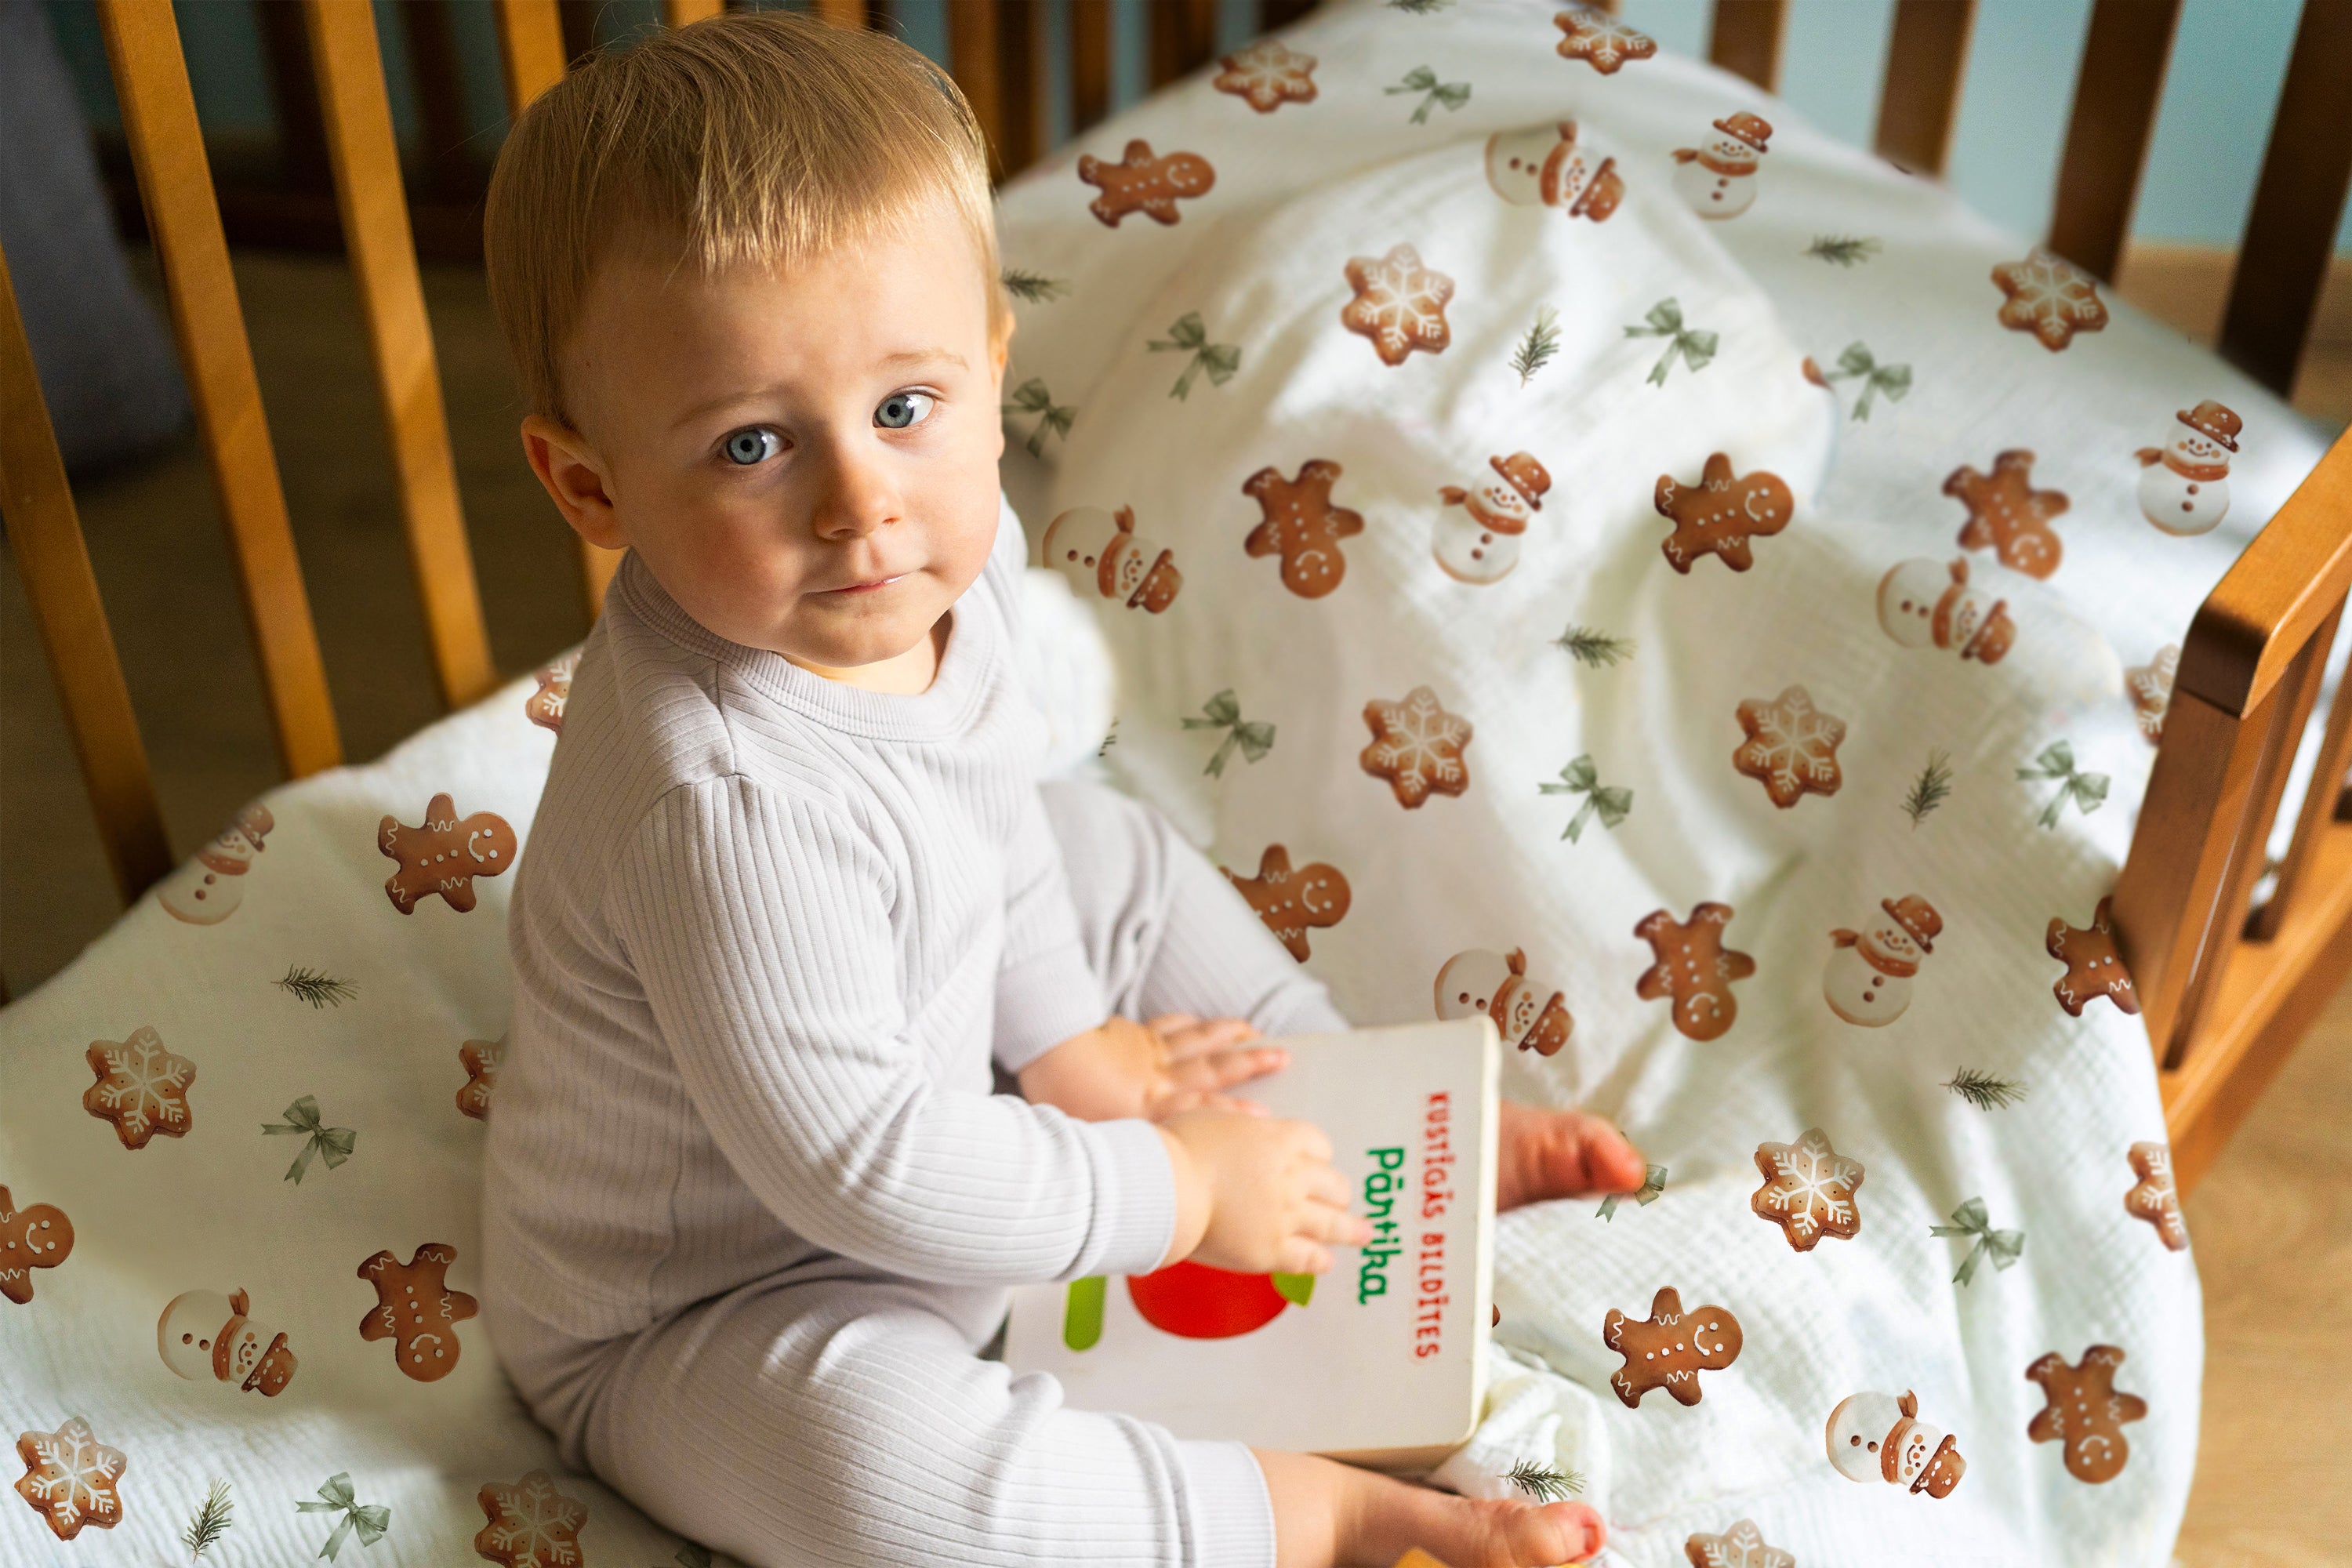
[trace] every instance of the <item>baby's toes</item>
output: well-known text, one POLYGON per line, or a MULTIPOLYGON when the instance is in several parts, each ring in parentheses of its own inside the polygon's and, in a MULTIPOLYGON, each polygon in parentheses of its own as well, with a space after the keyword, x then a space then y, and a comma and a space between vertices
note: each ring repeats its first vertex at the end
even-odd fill
POLYGON ((1484 1568, 1550 1568, 1556 1564, 1584 1562, 1599 1551, 1605 1541, 1606 1530, 1597 1511, 1581 1502, 1560 1502, 1538 1506, 1512 1500, 1482 1504, 1488 1536, 1479 1555, 1471 1560, 1484 1568))
POLYGON ((1540 1111, 1523 1107, 1507 1106, 1502 1126, 1504 1137, 1497 1206, 1504 1209, 1547 1199, 1637 1191, 1645 1180, 1646 1166, 1642 1155, 1621 1132, 1602 1119, 1578 1111, 1540 1111))

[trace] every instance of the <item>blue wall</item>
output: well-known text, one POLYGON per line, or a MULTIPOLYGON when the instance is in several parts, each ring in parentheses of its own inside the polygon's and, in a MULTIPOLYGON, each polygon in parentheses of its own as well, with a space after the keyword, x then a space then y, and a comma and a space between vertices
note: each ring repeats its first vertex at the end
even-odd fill
MULTIPOLYGON (((2300 10, 2294 0, 2186 0, 2133 230, 2140 238, 2225 245, 2235 241, 2250 205, 2300 10)), ((2093 0, 1980 0, 1949 177, 1970 205, 2015 230, 2037 235, 2045 230, 2076 68, 2093 0)), ((1791 0, 1782 94, 1813 122, 1862 145, 1870 142, 1895 0, 1791 0)), ((209 126, 260 132, 270 117, 253 5, 291 0, 179 0, 177 9, 200 111, 209 126)), ((455 0, 469 103, 488 138, 504 119, 489 7, 479 0, 455 0)), ((1047 0, 1049 36, 1058 48, 1072 5, 1108 4, 1116 9, 1114 90, 1122 105, 1145 91, 1145 0, 1047 0)), ((95 18, 87 0, 47 0, 95 119, 116 120, 95 18)), ((1622 0, 1623 15, 1673 49, 1703 54, 1713 0, 1622 0)), ((374 0, 402 133, 415 134, 402 33, 387 0, 374 0)), ((945 0, 896 0, 904 37, 937 58, 946 54, 945 0)), ((600 37, 616 37, 657 24, 658 0, 608 0, 600 20, 600 37)), ((1221 37, 1229 45, 1248 36, 1255 0, 1223 0, 1221 37)), ((1050 117, 1056 138, 1067 132, 1066 99, 1056 80, 1050 117)), ((2338 226, 2338 248, 2352 249, 2352 209, 2338 226)))

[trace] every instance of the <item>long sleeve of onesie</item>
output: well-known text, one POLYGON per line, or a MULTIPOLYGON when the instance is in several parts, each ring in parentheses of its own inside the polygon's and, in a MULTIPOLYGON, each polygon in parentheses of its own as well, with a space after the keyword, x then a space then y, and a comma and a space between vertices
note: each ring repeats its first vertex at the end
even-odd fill
MULTIPOLYGON (((893 962, 887 866, 870 843, 832 805, 731 774, 675 787, 651 806, 611 875, 609 911, 693 1103, 728 1161, 767 1209, 809 1242, 898 1275, 950 1285, 1002 1285, 1150 1270, 1174 1234, 1173 1184, 1160 1133, 1145 1121, 1088 1123, 1008 1097, 949 1090, 934 1083, 912 1038, 893 962)), ((1099 997, 1085 1002, 1086 1027, 1100 1020, 1099 997)), ((1050 957, 1056 941, 1048 931, 1034 956, 1050 957)))

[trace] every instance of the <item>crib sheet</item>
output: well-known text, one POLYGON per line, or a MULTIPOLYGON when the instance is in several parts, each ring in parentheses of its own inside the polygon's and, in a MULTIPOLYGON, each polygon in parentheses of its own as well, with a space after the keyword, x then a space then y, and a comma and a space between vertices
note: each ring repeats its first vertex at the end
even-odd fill
POLYGON ((1487 1008, 1514 1041, 1506 1091, 1612 1113, 1664 1173, 1649 1202, 1559 1202, 1506 1216, 1498 1247, 1498 1384, 1486 1426, 1439 1479, 1499 1496, 1520 1460, 1578 1472, 1627 1563, 1698 1561, 2165 1563, 2194 1465, 2202 1335, 2193 1257, 2161 1194, 2164 1127, 2145 1027, 2117 1004, 2095 917, 2126 850, 2178 643, 2197 604, 2323 450, 2313 430, 2238 374, 1930 184, 1834 142, 1751 86, 1574 7, 1521 0, 1407 7, 1342 5, 1097 130, 1005 193, 999 226, 1020 310, 1007 395, 1015 501, 1118 649, 1120 689, 1108 764, 1208 847, 1360 1022, 1487 1008), (1720 1313, 1738 1325, 1737 1359, 1697 1350, 1720 1313))

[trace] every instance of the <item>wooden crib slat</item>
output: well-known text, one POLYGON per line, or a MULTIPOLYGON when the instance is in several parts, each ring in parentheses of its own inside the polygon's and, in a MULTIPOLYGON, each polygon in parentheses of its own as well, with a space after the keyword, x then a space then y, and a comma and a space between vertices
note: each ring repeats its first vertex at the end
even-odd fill
POLYGON ((1079 3, 1069 9, 1072 128, 1074 134, 1083 132, 1108 117, 1111 104, 1111 7, 1108 5, 1079 3))
POLYGON ((170 0, 97 0, 128 144, 170 304, 182 362, 234 556, 281 761, 289 776, 301 777, 341 761, 339 733, 293 540, 170 0))
POLYGON ((1258 10, 1260 33, 1269 33, 1288 26, 1303 18, 1315 8, 1318 0, 1260 0, 1258 10))
POLYGON ((724 0, 663 0, 662 11, 665 26, 680 27, 723 14, 725 7, 724 0))
POLYGON ((948 0, 948 39, 950 73, 969 103, 989 150, 992 175, 1001 180, 1007 172, 1003 157, 1004 109, 1001 88, 999 0, 948 0))
POLYGON ((2097 0, 2086 36, 2056 188, 2049 247, 2104 281, 2111 279, 2124 245, 2159 104, 2181 0, 2097 0))
POLYGON ((1787 0, 1717 0, 1710 37, 1709 57, 1714 64, 1742 76, 1769 93, 1778 90, 1787 14, 1787 0))
POLYGON ((13 289, 4 251, 0 253, 0 513, 31 607, 115 883, 125 904, 171 868, 172 859, 154 785, 13 289))
POLYGON ((1880 154, 1904 169, 1930 177, 1940 177, 1946 166, 1958 110, 1977 0, 1897 0, 1885 68, 1874 145, 1880 154))
MULTIPOLYGON (((2346 776, 2352 769, 2352 679, 2340 681, 2287 854, 2283 860, 2270 898, 2255 911, 2246 929, 2249 940, 2266 942, 2274 938, 2310 870, 2323 835, 2336 830, 2338 815, 2347 797, 2346 776)), ((2314 641, 2329 647, 2344 614, 2342 602, 2314 641)))
POLYGON ((811 9, 822 20, 832 26, 862 30, 869 25, 866 0, 814 0, 811 9))
POLYGON ((343 231, 366 323, 398 489, 403 521, 437 684, 445 705, 459 708, 488 693, 496 680, 458 490, 435 348, 421 288, 373 9, 335 0, 305 0, 302 7, 320 100, 343 231))
POLYGON ((2352 126, 2345 117, 2352 97, 2352 0, 2305 0, 2231 284, 2218 347, 2224 357, 2283 396, 2290 393, 2326 275, 2338 222, 2352 179, 2352 126))
MULTIPOLYGON (((542 92, 561 80, 566 72, 568 60, 557 0, 495 0, 494 11, 500 48, 505 89, 509 117, 517 116, 542 92)), ((575 536, 584 607, 592 623, 600 613, 605 591, 621 558, 621 552, 603 550, 575 536)))
POLYGON ((1204 65, 1215 52, 1218 0, 1154 0, 1150 6, 1150 73, 1154 89, 1176 80, 1204 65))

